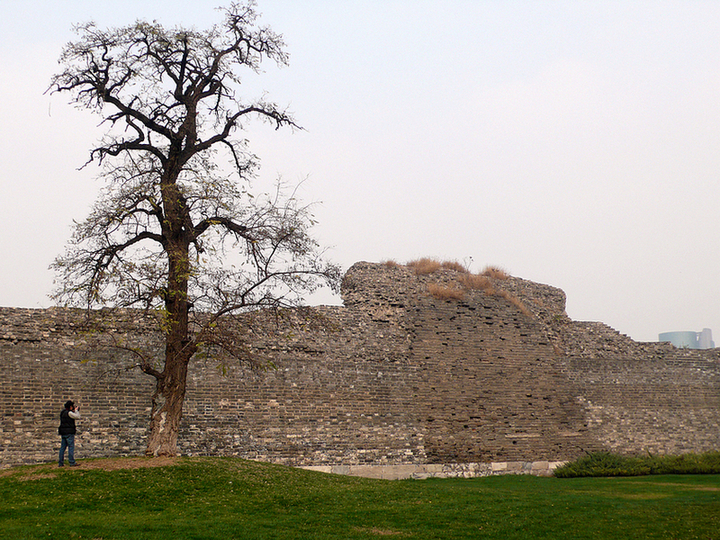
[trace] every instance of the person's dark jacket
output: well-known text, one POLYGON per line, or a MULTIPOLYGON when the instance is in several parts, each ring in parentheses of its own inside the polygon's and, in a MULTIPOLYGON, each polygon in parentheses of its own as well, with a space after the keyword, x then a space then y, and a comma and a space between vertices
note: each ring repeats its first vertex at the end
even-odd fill
POLYGON ((76 434, 76 428, 75 419, 70 416, 70 410, 64 409, 60 414, 60 425, 58 430, 58 434, 63 435, 76 434))

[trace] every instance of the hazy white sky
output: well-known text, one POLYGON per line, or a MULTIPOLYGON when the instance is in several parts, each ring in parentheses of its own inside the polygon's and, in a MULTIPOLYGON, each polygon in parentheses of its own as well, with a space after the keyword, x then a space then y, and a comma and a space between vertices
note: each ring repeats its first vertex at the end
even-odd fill
MULTIPOLYGON (((289 105, 306 132, 275 132, 267 126, 253 126, 247 136, 263 164, 259 190, 279 174, 292 183, 308 177, 300 192, 305 201, 319 201, 317 237, 345 269, 359 260, 404 262, 423 256, 472 261, 475 272, 490 264, 503 267, 513 275, 563 288, 568 297, 568 314, 576 320, 600 320, 638 340, 654 341, 659 332, 711 328, 720 343, 720 180, 720 1, 641 1, 327 0, 258 0, 263 21, 284 35, 291 56, 290 67, 279 70, 268 64, 265 76, 247 81, 248 93, 266 92, 279 103, 289 105)), ((93 19, 101 26, 121 26, 139 18, 203 28, 219 20, 218 0, 72 0, 2 0, 0 7, 0 221, 0 306, 48 307, 53 274, 46 268, 69 239, 72 220, 84 218, 101 186, 93 166, 78 172, 99 134, 96 117, 67 105, 67 95, 44 95, 63 44, 72 39, 71 24, 93 19)))

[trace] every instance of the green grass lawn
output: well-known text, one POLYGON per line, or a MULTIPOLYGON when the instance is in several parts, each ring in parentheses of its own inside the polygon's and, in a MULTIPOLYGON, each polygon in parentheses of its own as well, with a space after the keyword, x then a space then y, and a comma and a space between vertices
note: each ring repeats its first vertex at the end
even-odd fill
POLYGON ((381 538, 446 539, 465 538, 530 539, 720 539, 720 475, 676 475, 618 478, 579 478, 567 479, 512 476, 471 479, 445 479, 390 481, 343 477, 234 459, 182 458, 173 466, 111 470, 89 468, 99 462, 85 461, 82 467, 58 469, 50 466, 22 467, 0 473, 0 538, 17 539, 255 539, 358 539, 381 538))

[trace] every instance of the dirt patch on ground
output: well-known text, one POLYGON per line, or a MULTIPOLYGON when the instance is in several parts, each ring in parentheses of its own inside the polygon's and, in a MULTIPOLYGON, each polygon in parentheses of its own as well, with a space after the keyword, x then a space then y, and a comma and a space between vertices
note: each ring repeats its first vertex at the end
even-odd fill
POLYGON ((379 536, 407 536, 407 534, 399 531, 387 530, 376 528, 355 528, 355 530, 362 533, 374 535, 379 536))
POLYGON ((115 458, 99 459, 81 462, 75 470, 80 469, 84 470, 91 469, 98 469, 110 471, 112 470, 131 469, 171 466, 178 464, 181 458, 177 457, 139 457, 135 458, 115 458))
POLYGON ((701 491, 720 491, 720 488, 712 486, 697 485, 691 484, 677 483, 663 482, 661 483, 654 483, 654 485, 677 487, 683 488, 688 490, 701 491))
POLYGON ((0 477, 14 476, 17 480, 36 480, 46 478, 53 478, 62 473, 87 470, 103 470, 107 471, 171 466, 178 464, 183 458, 177 457, 134 457, 130 458, 106 458, 87 460, 79 460, 77 468, 66 465, 61 469, 55 464, 46 464, 28 467, 16 467, 0 471, 0 477))

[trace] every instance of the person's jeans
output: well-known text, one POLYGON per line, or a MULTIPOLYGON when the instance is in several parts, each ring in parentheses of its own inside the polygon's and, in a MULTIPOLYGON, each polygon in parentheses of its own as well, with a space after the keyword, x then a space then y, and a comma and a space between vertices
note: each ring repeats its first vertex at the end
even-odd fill
POLYGON ((66 435, 62 435, 61 445, 59 453, 59 466, 64 466, 64 458, 65 450, 67 447, 68 453, 68 461, 71 466, 75 465, 74 452, 74 434, 70 434, 66 435))

